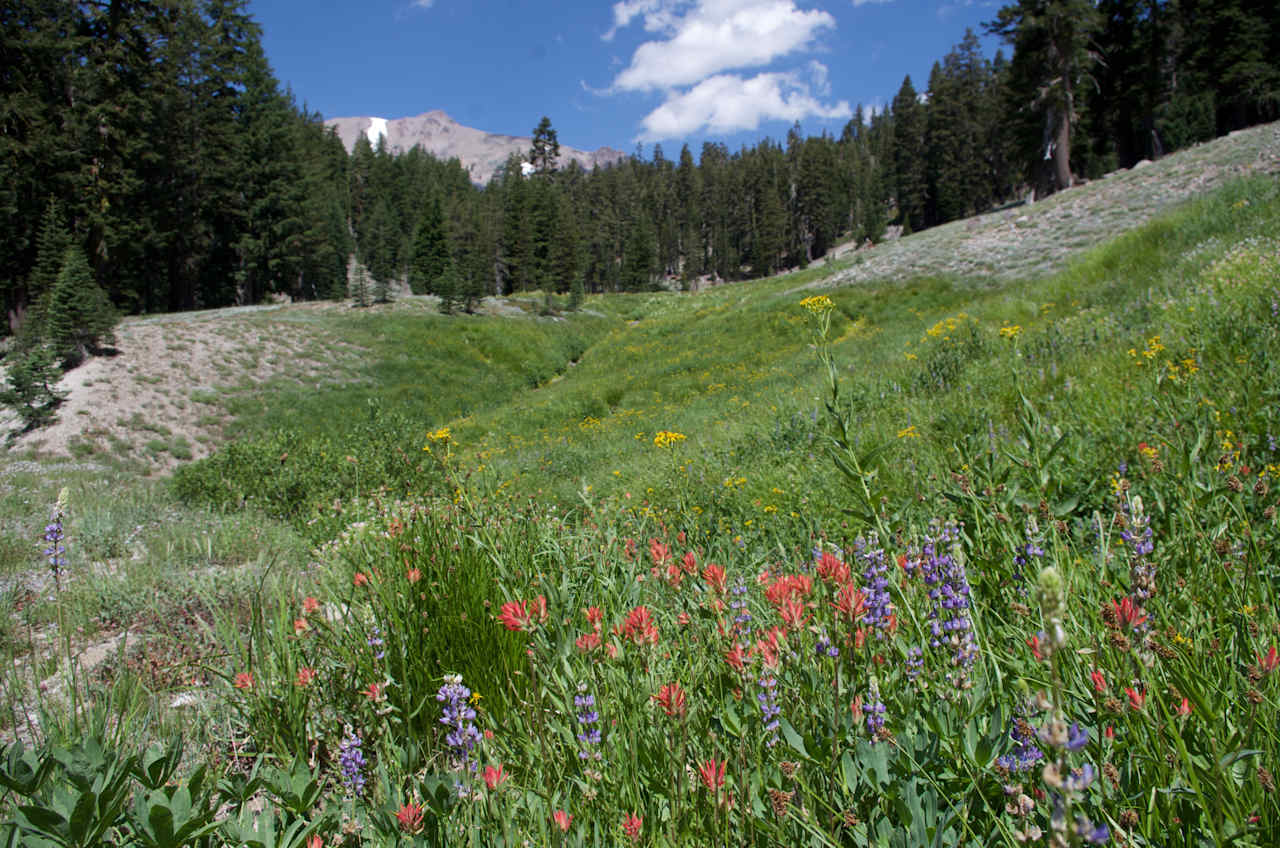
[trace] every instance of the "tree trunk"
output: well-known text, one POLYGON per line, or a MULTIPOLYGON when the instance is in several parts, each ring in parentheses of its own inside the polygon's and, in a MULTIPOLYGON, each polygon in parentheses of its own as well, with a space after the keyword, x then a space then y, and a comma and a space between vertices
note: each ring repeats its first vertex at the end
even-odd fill
POLYGON ((1072 176, 1070 166, 1070 107, 1064 113, 1057 116, 1053 154, 1054 177, 1056 185, 1056 189, 1060 191, 1072 187, 1072 176))

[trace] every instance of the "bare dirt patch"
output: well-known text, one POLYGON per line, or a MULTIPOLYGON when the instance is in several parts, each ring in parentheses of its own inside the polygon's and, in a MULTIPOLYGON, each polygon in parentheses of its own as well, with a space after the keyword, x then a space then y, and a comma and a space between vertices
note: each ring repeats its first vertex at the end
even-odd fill
POLYGON ((301 304, 207 311, 125 319, 117 329, 115 355, 96 356, 66 374, 58 386, 67 395, 54 425, 20 436, 11 448, 46 455, 88 456, 106 454, 140 461, 153 471, 167 471, 182 461, 203 456, 215 449, 229 420, 223 403, 234 392, 279 378, 331 382, 340 371, 339 362, 359 355, 359 351, 324 332, 320 327, 300 321, 309 312, 344 308, 335 304, 301 304))

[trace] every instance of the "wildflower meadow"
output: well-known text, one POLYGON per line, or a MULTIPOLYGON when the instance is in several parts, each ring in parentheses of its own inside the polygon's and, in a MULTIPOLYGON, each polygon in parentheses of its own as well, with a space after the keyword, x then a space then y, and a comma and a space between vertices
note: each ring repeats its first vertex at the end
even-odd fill
MULTIPOLYGON (((3 845, 494 846, 688 846, 1276 845, 1280 840, 1280 615, 1276 476, 1280 473, 1280 192, 1273 180, 1238 182, 1090 253, 1058 275, 1006 284, 920 279, 869 289, 821 287, 821 276, 772 280, 708 294, 683 311, 629 318, 599 344, 637 347, 634 379, 585 352, 575 370, 516 405, 382 433, 380 451, 400 435, 390 486, 366 478, 356 490, 257 487, 257 502, 228 504, 226 492, 290 470, 265 434, 178 477, 184 504, 253 513, 307 539, 305 561, 263 569, 256 588, 209 616, 213 649, 199 657, 201 716, 175 731, 159 716, 166 698, 119 696, 122 679, 74 682, 75 692, 115 692, 39 738, 11 742, 0 758, 3 845)), ((44 553, 60 593, 76 592, 76 492, 54 506, 44 553)), ((352 446, 352 469, 378 467, 352 446)))

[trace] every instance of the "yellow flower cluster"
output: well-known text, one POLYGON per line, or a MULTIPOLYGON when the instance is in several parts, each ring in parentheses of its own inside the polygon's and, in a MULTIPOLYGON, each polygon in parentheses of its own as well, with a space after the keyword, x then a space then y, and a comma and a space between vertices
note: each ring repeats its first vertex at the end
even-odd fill
POLYGON ((909 425, 909 426, 898 431, 897 436, 899 439, 910 438, 919 438, 919 434, 915 425, 909 425))
POLYGON ((667 448, 685 440, 685 435, 679 432, 665 431, 660 431, 653 437, 653 444, 659 448, 667 448))
POLYGON ((954 332, 962 323, 970 318, 967 313, 962 312, 953 317, 948 317, 941 320, 931 327, 926 330, 926 336, 935 338, 942 337, 945 339, 950 339, 950 333, 954 332))
MULTIPOLYGON (((428 433, 426 437, 429 442, 435 444, 443 444, 447 446, 453 442, 450 428, 446 426, 428 433)), ((432 444, 428 444, 423 447, 423 451, 431 452, 432 444)))
POLYGON ((827 295, 816 295, 807 297, 800 301, 799 305, 814 315, 821 315, 834 309, 834 303, 827 295))
POLYGON ((999 330, 999 333, 1002 338, 1013 340, 1017 338, 1022 332, 1023 328, 1019 325, 1006 325, 999 330))

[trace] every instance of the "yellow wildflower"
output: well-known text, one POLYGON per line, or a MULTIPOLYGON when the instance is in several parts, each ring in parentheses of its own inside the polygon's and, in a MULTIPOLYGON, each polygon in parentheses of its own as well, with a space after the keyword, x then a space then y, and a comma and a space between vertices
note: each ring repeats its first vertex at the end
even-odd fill
POLYGON ((800 306, 815 315, 822 315, 834 309, 834 303, 827 295, 816 295, 807 297, 800 301, 800 306))
POLYGON ((679 442, 684 441, 686 437, 682 433, 670 431, 660 431, 653 437, 653 445, 659 448, 665 448, 670 447, 679 442))
POLYGON ((915 425, 909 425, 909 426, 898 431, 897 436, 899 439, 908 438, 918 438, 919 436, 915 425))

